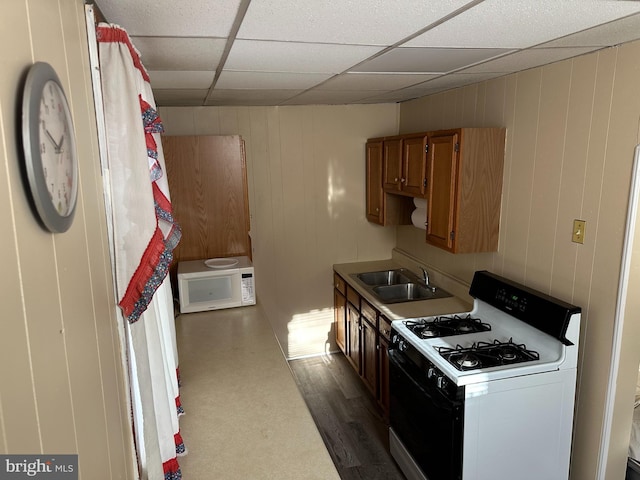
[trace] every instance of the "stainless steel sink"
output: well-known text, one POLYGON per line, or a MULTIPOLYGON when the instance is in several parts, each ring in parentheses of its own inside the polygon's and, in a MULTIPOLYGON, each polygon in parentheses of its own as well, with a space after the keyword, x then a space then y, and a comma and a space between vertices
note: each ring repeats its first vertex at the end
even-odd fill
POLYGON ((391 269, 387 270, 360 273, 351 275, 356 280, 381 302, 386 304, 416 301, 450 297, 452 295, 441 288, 431 285, 427 286, 424 282, 420 281, 419 277, 408 270, 404 269, 391 269))
POLYGON ((405 274, 403 269, 397 269, 393 270, 377 271, 357 274, 357 278, 361 280, 365 284, 369 286, 390 285, 408 283, 412 280, 405 274))
POLYGON ((372 288, 372 293, 384 303, 395 303, 433 299, 450 297, 452 295, 440 288, 434 287, 428 287, 422 284, 412 283, 407 283, 398 285, 378 286, 372 288))

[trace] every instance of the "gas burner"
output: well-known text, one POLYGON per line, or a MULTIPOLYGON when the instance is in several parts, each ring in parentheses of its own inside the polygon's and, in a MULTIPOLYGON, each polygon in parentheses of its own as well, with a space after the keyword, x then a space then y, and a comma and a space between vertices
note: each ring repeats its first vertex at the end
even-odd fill
POLYGON ((480 362, 478 358, 474 354, 466 353, 459 356, 455 359, 456 364, 457 364, 463 369, 469 369, 474 368, 478 366, 480 362))
POLYGON ((479 368, 484 368, 538 360, 539 356, 538 352, 532 350, 528 350, 524 344, 515 344, 512 339, 506 342, 501 342, 497 340, 491 343, 481 341, 474 343, 469 347, 463 347, 459 345, 455 347, 437 347, 438 353, 459 370, 469 370, 479 368))
POLYGON ((491 326, 487 323, 483 323, 480 319, 474 318, 469 315, 461 316, 455 315, 453 316, 444 316, 425 319, 413 320, 408 320, 404 322, 408 329, 421 339, 459 335, 491 330, 491 326))

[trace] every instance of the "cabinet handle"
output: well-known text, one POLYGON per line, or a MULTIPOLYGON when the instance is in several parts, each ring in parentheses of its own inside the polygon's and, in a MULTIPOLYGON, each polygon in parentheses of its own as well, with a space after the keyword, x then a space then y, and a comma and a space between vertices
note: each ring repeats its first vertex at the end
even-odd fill
POLYGON ((398 180, 398 177, 395 177, 394 180, 394 182, 398 182, 399 178, 398 180))
POLYGON ((376 207, 376 212, 379 212, 380 211, 379 207, 376 207))
POLYGON ((406 181, 406 179, 405 178, 401 178, 401 183, 405 183, 406 181))

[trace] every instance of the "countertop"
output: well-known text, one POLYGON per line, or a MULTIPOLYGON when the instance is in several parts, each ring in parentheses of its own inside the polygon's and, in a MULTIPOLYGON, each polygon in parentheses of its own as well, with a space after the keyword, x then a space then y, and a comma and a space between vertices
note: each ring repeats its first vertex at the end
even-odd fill
POLYGON ((439 274, 433 270, 429 270, 432 279, 432 283, 452 293, 453 297, 391 304, 382 303, 356 280, 351 275, 353 274, 399 268, 407 268, 407 266, 393 259, 337 264, 333 265, 334 271, 339 274, 342 278, 373 306, 391 320, 468 312, 472 307, 472 299, 464 292, 468 292, 468 287, 460 283, 439 274))
POLYGON ((178 457, 184 479, 267 480, 339 480, 340 478, 295 381, 268 321, 258 306, 178 315, 176 322, 176 329, 181 379, 181 401, 186 413, 180 419, 181 433, 188 451, 187 455, 178 457))

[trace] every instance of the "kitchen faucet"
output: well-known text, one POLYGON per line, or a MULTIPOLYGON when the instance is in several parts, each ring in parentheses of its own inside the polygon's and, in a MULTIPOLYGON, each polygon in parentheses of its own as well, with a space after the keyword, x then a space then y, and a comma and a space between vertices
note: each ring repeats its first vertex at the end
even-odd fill
POLYGON ((429 275, 426 269, 420 266, 419 268, 422 270, 423 274, 423 280, 426 286, 428 287, 430 286, 429 281, 429 275))

